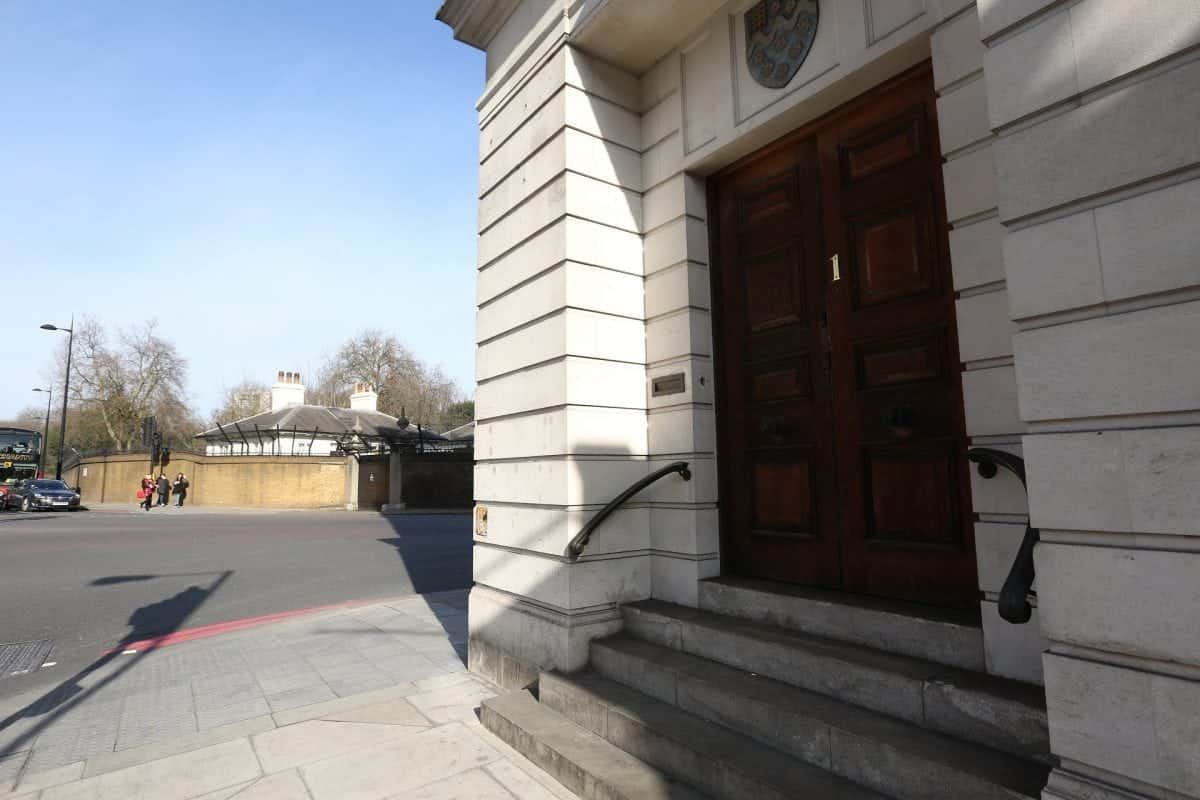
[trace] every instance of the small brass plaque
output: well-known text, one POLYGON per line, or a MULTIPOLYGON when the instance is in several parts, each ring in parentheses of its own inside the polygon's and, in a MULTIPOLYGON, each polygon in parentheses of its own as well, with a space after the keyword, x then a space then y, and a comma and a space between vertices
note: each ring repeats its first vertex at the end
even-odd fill
POLYGON ((685 376, 683 372, 657 377, 652 379, 652 395, 653 397, 682 393, 685 391, 685 376))
POLYGON ((486 505, 477 505, 475 508, 475 535, 481 537, 487 537, 487 524, 488 510, 486 505))

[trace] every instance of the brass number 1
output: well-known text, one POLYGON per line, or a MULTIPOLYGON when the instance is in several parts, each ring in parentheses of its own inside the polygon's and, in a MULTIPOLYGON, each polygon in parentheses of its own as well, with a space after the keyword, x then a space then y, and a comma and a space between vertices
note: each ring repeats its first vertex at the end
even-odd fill
POLYGON ((840 280, 839 256, 836 254, 831 258, 832 270, 832 281, 836 282, 840 280))

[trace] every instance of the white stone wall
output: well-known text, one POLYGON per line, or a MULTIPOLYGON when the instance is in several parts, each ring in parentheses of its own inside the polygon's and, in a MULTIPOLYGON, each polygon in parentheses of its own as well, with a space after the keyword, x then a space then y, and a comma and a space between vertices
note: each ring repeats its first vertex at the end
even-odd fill
POLYGON ((698 580, 720 574, 713 395, 712 332, 705 181, 684 172, 680 58, 671 56, 641 78, 642 123, 641 127, 644 197, 645 326, 647 370, 645 387, 648 409, 648 448, 652 462, 687 460, 694 476, 689 484, 661 483, 650 492, 650 543, 653 597, 693 606, 698 604, 698 580), (684 391, 653 396, 654 379, 682 374, 684 391))
MULTIPOLYGON (((1016 329, 1009 316, 1009 296, 1002 251, 1004 228, 998 217, 995 170, 993 160, 994 138, 988 113, 988 87, 983 70, 983 48, 975 2, 947 4, 947 15, 932 33, 931 50, 938 101, 939 139, 945 161, 943 171, 954 283, 958 296, 956 309, 967 431, 971 444, 1022 454, 1020 437, 1025 428, 1018 411, 1012 337, 1016 329)), ((1036 603, 1030 622, 1015 626, 999 618, 997 598, 1022 540, 1028 518, 1027 499, 1018 479, 1005 471, 986 481, 972 470, 972 502, 979 519, 974 529, 987 669, 992 673, 1040 684, 1043 680, 1040 652, 1046 647, 1036 603)))
POLYGON ((289 432, 276 438, 273 434, 262 434, 262 441, 247 432, 247 442, 243 442, 233 431, 229 431, 232 442, 207 440, 205 447, 205 455, 305 455, 328 456, 334 453, 337 443, 335 439, 318 437, 314 440, 309 436, 298 436, 293 439, 289 432))
POLYGON ((996 192, 1011 316, 1016 322, 1015 365, 1030 487, 1030 512, 1044 539, 1037 552, 1041 623, 1051 643, 1044 660, 1052 748, 1064 764, 1052 777, 1045 798, 1120 797, 1200 797, 1200 434, 1200 228, 1196 224, 1200 198, 1200 61, 1200 4, 1191 0, 1050 2, 1046 1, 979 0, 990 127, 995 131, 996 192))
POLYGON ((643 196, 638 80, 577 52, 565 43, 562 8, 529 0, 496 36, 501 48, 489 54, 489 84, 479 108, 480 140, 475 494, 478 505, 486 507, 486 529, 477 526, 470 617, 472 667, 510 685, 527 680, 531 667, 579 668, 586 662, 588 640, 618 628, 617 603, 650 597, 652 569, 648 505, 635 503, 615 514, 596 535, 579 563, 566 559, 566 545, 589 517, 648 469, 642 248, 643 196))

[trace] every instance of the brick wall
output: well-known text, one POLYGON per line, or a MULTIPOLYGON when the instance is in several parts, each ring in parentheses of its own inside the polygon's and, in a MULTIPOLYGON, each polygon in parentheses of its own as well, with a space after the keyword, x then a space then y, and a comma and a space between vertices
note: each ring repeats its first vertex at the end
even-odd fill
MULTIPOLYGON (((164 471, 171 478, 181 471, 187 475, 190 483, 187 503, 236 507, 297 508, 344 508, 348 500, 347 459, 342 457, 215 457, 176 453, 164 471)), ((142 477, 149 469, 149 459, 144 453, 87 459, 65 476, 69 483, 80 487, 84 503, 137 503, 136 494, 142 477)))

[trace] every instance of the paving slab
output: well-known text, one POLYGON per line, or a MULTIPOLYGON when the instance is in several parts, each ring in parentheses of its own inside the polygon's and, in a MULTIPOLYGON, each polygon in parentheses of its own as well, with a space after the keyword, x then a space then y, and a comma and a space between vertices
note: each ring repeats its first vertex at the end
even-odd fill
POLYGON ((408 791, 498 760, 501 756, 458 723, 453 723, 301 767, 301 773, 315 800, 383 800, 390 797, 407 796, 408 791))
POLYGON ((225 787, 214 792, 204 794, 190 800, 230 800, 236 796, 241 792, 257 782, 259 779, 242 782, 225 787))
POLYGON ((273 773, 359 749, 370 747, 395 738, 408 736, 416 732, 413 727, 319 720, 311 720, 257 735, 251 739, 265 774, 273 773))
POLYGON ((316 685, 301 687, 266 696, 272 713, 308 705, 332 699, 337 695, 324 683, 316 685))
POLYGON ((27 758, 29 752, 19 752, 11 754, 0 756, 0 792, 6 792, 15 786, 21 769, 27 758))
POLYGON ((512 800, 513 795, 485 769, 472 769, 400 795, 394 795, 393 800, 512 800))
POLYGON ((126 698, 122 708, 115 746, 116 751, 195 732, 197 728, 191 686, 187 684, 178 684, 131 695, 126 698))
POLYGON ((117 752, 107 752, 92 756, 86 762, 84 777, 90 777, 225 742, 239 739, 275 728, 274 720, 269 716, 262 716, 240 722, 165 741, 117 752))
POLYGON ((206 675, 192 679, 190 683, 197 712, 213 710, 250 702, 255 700, 264 699, 264 693, 250 670, 244 670, 220 675, 206 675))
POLYGON ((478 729, 490 742, 491 746, 506 755, 506 759, 493 762, 484 768, 494 778, 505 787, 514 796, 523 800, 561 800, 572 799, 576 797, 539 769, 536 777, 529 773, 538 769, 506 746, 500 748, 501 742, 479 724, 478 729), (504 752, 507 748, 512 756, 504 752), (519 767, 518 763, 525 765, 525 768, 519 767))
POLYGON ((322 717, 336 712, 348 710, 375 703, 382 703, 417 692, 415 684, 403 683, 389 688, 347 697, 337 698, 294 709, 278 712, 273 715, 276 725, 280 727, 322 717))
POLYGON ((476 719, 475 710, 484 700, 496 696, 497 691, 478 680, 472 678, 463 682, 421 693, 412 695, 408 698, 409 702, 426 716, 436 723, 443 723, 453 721, 467 721, 476 719))
POLYGON ((361 706, 343 711, 336 711, 321 718, 324 720, 342 722, 352 722, 427 727, 431 725, 430 720, 418 711, 413 705, 402 697, 394 700, 376 704, 361 706))
POLYGON ((255 699, 209 710, 196 710, 197 731, 203 731, 270 714, 272 709, 265 698, 260 697, 255 699))
POLYGON ((243 790, 236 794, 236 800, 311 800, 311 796, 298 772, 294 770, 266 776, 250 784, 243 790))
POLYGON ((84 776, 85 762, 79 761, 58 768, 37 773, 27 773, 21 777, 16 789, 23 793, 30 792, 67 783, 78 780, 84 776))
POLYGON ((156 800, 183 800, 255 778, 261 775, 258 762, 248 741, 243 739, 212 746, 44 790, 40 800, 127 800, 131 798, 152 797, 156 800))

